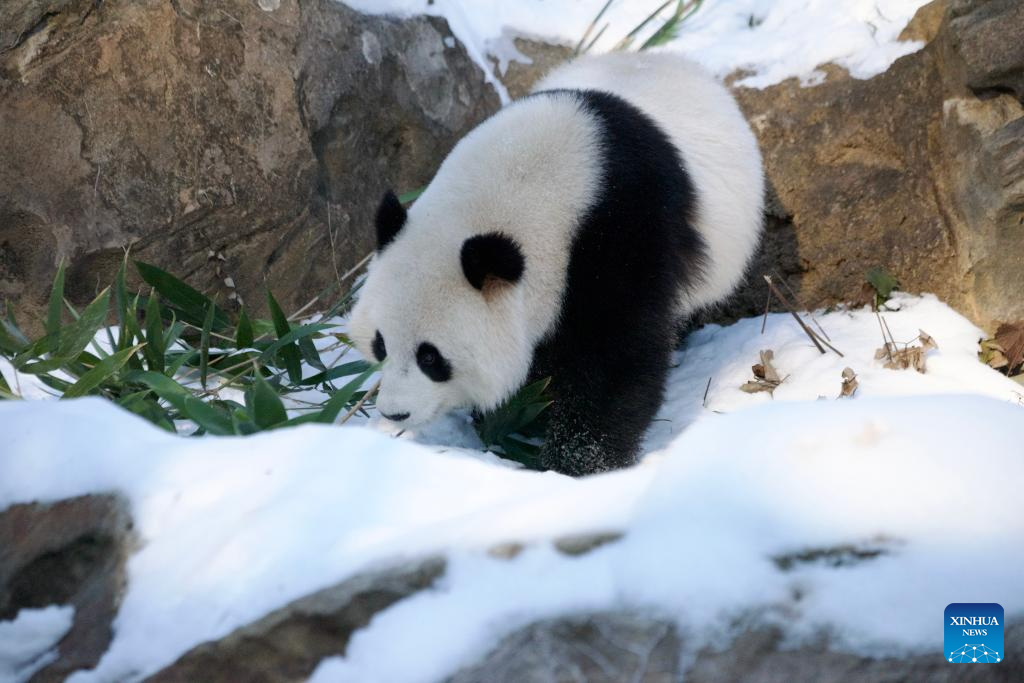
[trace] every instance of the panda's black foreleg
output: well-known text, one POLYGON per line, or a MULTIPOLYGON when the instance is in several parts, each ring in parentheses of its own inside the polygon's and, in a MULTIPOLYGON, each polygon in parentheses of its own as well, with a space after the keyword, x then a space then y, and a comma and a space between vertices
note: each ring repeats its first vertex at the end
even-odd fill
POLYGON ((660 407, 670 366, 671 343, 639 343, 640 348, 578 349, 554 364, 552 385, 555 401, 551 409, 545 443, 541 452, 542 467, 573 476, 585 475, 629 466, 635 463, 644 434, 660 407))

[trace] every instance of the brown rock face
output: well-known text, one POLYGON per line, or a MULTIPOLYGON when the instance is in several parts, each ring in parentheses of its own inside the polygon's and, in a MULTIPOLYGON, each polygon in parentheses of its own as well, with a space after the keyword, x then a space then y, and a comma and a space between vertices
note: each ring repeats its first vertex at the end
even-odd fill
POLYGON ((113 496, 84 496, 49 505, 31 504, 13 506, 0 513, 0 620, 13 619, 22 608, 40 608, 52 605, 72 605, 75 609, 74 624, 58 645, 58 659, 34 674, 32 682, 63 681, 73 670, 93 668, 107 648, 113 635, 112 622, 119 606, 126 578, 125 564, 132 548, 131 520, 125 502, 113 496))
POLYGON ((1024 15, 1018 2, 967 0, 955 3, 936 30, 934 18, 941 1, 922 9, 910 32, 917 38, 936 37, 921 51, 897 61, 887 72, 869 80, 854 80, 832 67, 827 83, 807 89, 792 80, 763 90, 735 89, 760 139, 774 195, 768 212, 766 239, 748 282, 724 313, 728 316, 750 315, 764 308, 765 291, 759 275, 776 271, 798 292, 804 306, 817 307, 855 299, 869 267, 880 266, 895 274, 905 291, 935 293, 983 326, 1024 316, 1024 240, 1024 109, 1014 96, 1024 55, 1009 37, 1024 31, 1024 15))
POLYGON ((0 297, 33 316, 37 313, 60 257, 70 259, 68 295, 80 303, 109 282, 128 245, 135 257, 162 265, 224 301, 235 293, 258 307, 265 280, 290 309, 311 298, 372 249, 371 222, 378 198, 388 186, 407 191, 425 184, 451 145, 498 106, 498 98, 460 46, 453 44, 444 20, 365 17, 332 0, 286 0, 269 12, 250 1, 64 0, 15 0, 0 6, 0 273, 0 297))

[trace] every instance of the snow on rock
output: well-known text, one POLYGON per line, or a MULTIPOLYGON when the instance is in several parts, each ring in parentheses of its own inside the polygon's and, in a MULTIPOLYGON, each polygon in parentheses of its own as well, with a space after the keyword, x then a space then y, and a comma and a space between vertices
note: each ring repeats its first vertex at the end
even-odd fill
POLYGON ((12 621, 0 621, 0 683, 20 683, 27 680, 37 671, 58 658, 55 649, 57 644, 71 628, 74 615, 74 607, 52 606, 40 609, 22 609, 12 621))
MULTIPOLYGON (((665 48, 692 57, 721 78, 739 68, 752 73, 739 83, 751 87, 766 87, 791 77, 801 77, 809 85, 821 78, 815 67, 831 61, 847 68, 855 78, 868 78, 886 70, 896 59, 921 48, 920 42, 898 42, 898 36, 917 10, 929 0, 731 0, 706 2, 665 48)), ((423 13, 445 16, 456 34, 488 75, 492 70, 484 58, 490 45, 503 43, 506 28, 575 45, 604 4, 604 0, 433 0, 342 0, 349 6, 367 13, 409 15, 423 13)), ((614 2, 599 26, 609 22, 609 28, 594 47, 596 51, 609 50, 662 3, 658 0, 620 0, 614 2)), ((652 23, 643 40, 658 24, 652 23)))
MULTIPOLYGON (((438 585, 384 610, 350 642, 346 656, 324 662, 316 681, 435 680, 482 656, 500 636, 537 619, 592 609, 649 608, 680 622, 692 647, 727 631, 730 616, 761 609, 768 619, 785 611, 788 633, 795 640, 828 623, 844 646, 873 654, 934 647, 935 617, 948 602, 1001 602, 1018 619, 1023 602, 1024 524, 1018 491, 1024 468, 1019 442, 1024 420, 1020 387, 976 360, 980 330, 932 297, 898 296, 885 318, 897 340, 910 340, 923 328, 940 346, 927 354, 928 372, 886 370, 873 354, 882 341, 875 315, 867 310, 816 315, 844 357, 819 354, 787 314, 770 314, 764 336, 758 319, 697 331, 678 355, 665 404, 647 439, 648 458, 632 469, 578 480, 495 465, 493 455, 393 438, 376 418, 366 427, 307 426, 245 438, 183 438, 168 434, 100 399, 0 402, 0 506, 118 490, 130 500, 141 545, 128 564, 129 580, 110 649, 94 671, 76 673, 74 681, 132 680, 155 672, 198 643, 219 638, 290 602, 375 564, 443 551, 450 562, 438 585), (773 396, 740 392, 760 349, 772 349, 784 381, 773 396), (623 531, 624 537, 578 557, 567 557, 547 541, 568 533, 623 531), (845 546, 880 550, 883 554, 836 569, 801 554, 845 546), (845 366, 857 371, 861 387, 853 399, 836 400, 845 366), (527 548, 512 560, 493 557, 485 550, 508 541, 526 542, 527 548)), ((463 445, 464 422, 451 420, 433 434, 463 445)))

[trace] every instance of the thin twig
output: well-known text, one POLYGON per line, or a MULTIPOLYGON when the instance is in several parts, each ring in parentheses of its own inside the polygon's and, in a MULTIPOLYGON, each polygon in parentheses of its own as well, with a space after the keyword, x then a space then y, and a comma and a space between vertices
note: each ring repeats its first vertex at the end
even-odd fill
POLYGON ((597 24, 612 4, 613 4, 614 0, 608 0, 602 8, 589 24, 585 32, 576 46, 574 52, 575 55, 579 55, 584 46, 597 24))
POLYGON ((806 309, 799 297, 788 284, 785 278, 779 276, 778 278, 782 283, 785 288, 790 295, 797 306, 806 311, 808 316, 821 333, 826 341, 831 341, 831 339, 817 320, 812 311, 806 309))
POLYGON ((772 293, 780 300, 820 352, 823 355, 827 353, 825 349, 820 342, 817 336, 803 321, 800 317, 793 309, 786 298, 774 285, 771 276, 763 275, 764 279, 768 285, 772 293))
POLYGON ((876 309, 876 316, 878 320, 880 328, 881 333, 883 337, 883 344, 890 362, 893 360, 892 354, 892 350, 889 343, 883 323, 882 319, 878 311, 876 309))
POLYGON ((762 336, 766 330, 766 326, 769 313, 772 293, 771 288, 769 288, 766 301, 765 310, 762 323, 761 332, 762 336))
POLYGON ((706 386, 705 391, 703 396, 702 405, 705 409, 707 406, 707 398, 712 380, 714 376, 709 376, 709 378, 706 386))
POLYGON ((364 395, 342 418, 338 423, 339 426, 342 425, 350 419, 362 406, 369 398, 376 394, 379 389, 381 383, 379 379, 364 395))
MULTIPOLYGON (((339 285, 361 269, 373 256, 374 251, 368 254, 347 272, 340 276, 338 283, 339 285)), ((318 301, 323 293, 316 295, 308 302, 300 308, 287 319, 293 321, 298 318, 318 301)))

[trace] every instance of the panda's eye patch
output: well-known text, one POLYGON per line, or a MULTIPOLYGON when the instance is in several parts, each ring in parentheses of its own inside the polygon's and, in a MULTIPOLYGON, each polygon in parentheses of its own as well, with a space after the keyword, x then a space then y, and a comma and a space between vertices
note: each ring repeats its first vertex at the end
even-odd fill
POLYGON ((387 356, 384 340, 379 330, 378 329, 372 342, 372 351, 374 356, 378 362, 383 362, 387 356))
POLYGON ((422 372, 433 381, 438 382, 443 382, 449 380, 452 375, 451 366, 434 345, 424 342, 419 345, 416 354, 417 363, 422 372))

